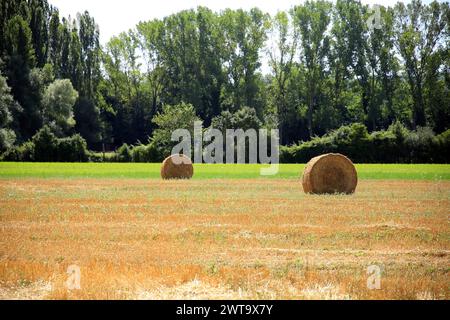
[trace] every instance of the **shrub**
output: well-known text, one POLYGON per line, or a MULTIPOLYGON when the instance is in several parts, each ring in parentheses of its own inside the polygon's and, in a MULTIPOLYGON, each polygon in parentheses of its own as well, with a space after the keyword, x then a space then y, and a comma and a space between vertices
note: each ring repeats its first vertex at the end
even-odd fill
POLYGON ((85 140, 78 134, 77 134, 70 137, 58 139, 57 150, 57 161, 62 162, 86 162, 89 158, 89 154, 87 148, 87 144, 85 140))
POLYGON ((33 136, 31 141, 34 145, 34 160, 38 162, 48 162, 55 161, 57 158, 58 141, 55 135, 53 134, 48 126, 45 126, 40 130, 33 136))
POLYGON ((311 159, 322 154, 329 153, 341 153, 347 155, 352 161, 362 163, 447 163, 450 159, 449 155, 450 145, 450 130, 436 137, 430 128, 419 128, 415 131, 408 131, 402 124, 398 123, 393 124, 388 130, 374 132, 369 135, 365 126, 357 123, 350 126, 345 126, 333 131, 322 137, 316 137, 309 141, 288 147, 281 147, 280 152, 280 162, 289 163, 306 163, 311 159))
POLYGON ((425 127, 420 127, 415 131, 411 131, 408 135, 405 140, 406 149, 410 151, 410 163, 421 163, 434 162, 435 154, 439 153, 437 149, 438 145, 436 140, 435 135, 431 128, 425 127))
POLYGON ((161 162, 162 158, 157 148, 155 143, 152 141, 147 145, 142 145, 134 146, 131 151, 131 156, 132 162, 150 163, 161 162))
POLYGON ((145 145, 139 145, 132 148, 131 153, 132 162, 148 162, 147 157, 147 146, 145 145))
MULTIPOLYGON (((388 131, 375 131, 370 136, 370 153, 366 156, 370 156, 370 162, 379 163, 385 162, 392 163, 398 162, 399 157, 399 153, 396 136, 392 132, 388 131)), ((368 160, 364 162, 369 162, 368 160)))
MULTIPOLYGON (((252 108, 244 106, 234 114, 234 125, 236 129, 242 129, 245 131, 249 129, 254 129, 256 130, 260 128, 262 124, 261 123, 254 108, 252 108)), ((228 129, 232 129, 230 128, 225 128, 228 129)))
POLYGON ((20 159, 20 155, 18 151, 18 146, 15 146, 10 148, 0 156, 0 161, 7 161, 16 162, 23 161, 21 160, 20 159))
POLYGON ((88 161, 89 157, 88 158, 89 153, 86 145, 86 141, 78 134, 70 137, 59 139, 56 137, 46 125, 41 130, 36 133, 31 140, 19 146, 12 147, 2 155, 2 161, 26 161, 49 162, 59 161, 60 162, 83 162, 88 161))
POLYGON ((13 130, 5 128, 0 128, 0 151, 5 151, 12 147, 16 139, 16 136, 13 130))
POLYGON ((88 155, 89 162, 99 163, 106 162, 104 159, 103 155, 100 153, 93 152, 89 152, 88 155))
POLYGON ((29 141, 19 146, 15 146, 8 149, 1 157, 1 161, 25 162, 29 162, 34 161, 34 144, 30 141, 29 141))
POLYGON ((449 161, 450 157, 450 129, 446 131, 437 136, 436 137, 436 142, 439 150, 436 155, 436 159, 435 160, 440 163, 446 163, 449 161))
POLYGON ((162 162, 164 159, 162 155, 159 151, 156 143, 155 143, 152 139, 148 145, 147 152, 148 162, 153 162, 151 163, 158 162, 162 162))
POLYGON ((88 156, 90 162, 94 162, 98 163, 105 162, 116 162, 117 160, 117 156, 115 152, 104 152, 106 153, 100 152, 95 152, 89 151, 88 156))
POLYGON ((116 151, 116 158, 118 162, 131 162, 132 158, 131 151, 130 147, 125 143, 116 151))

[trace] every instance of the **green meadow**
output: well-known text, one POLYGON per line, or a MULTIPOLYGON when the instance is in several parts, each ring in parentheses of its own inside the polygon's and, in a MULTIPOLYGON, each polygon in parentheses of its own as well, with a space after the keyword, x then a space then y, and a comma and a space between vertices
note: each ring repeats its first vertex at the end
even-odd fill
MULTIPOLYGON (((0 162, 0 178, 126 178, 160 179, 160 164, 156 163, 26 163, 0 162)), ((356 164, 359 179, 394 179, 417 180, 450 180, 450 165, 442 164, 356 164)), ((255 178, 268 179, 278 178, 289 179, 299 178, 304 168, 305 164, 281 164, 277 175, 269 176, 260 176, 260 169, 268 166, 256 164, 195 164, 194 179, 251 179, 255 178)))

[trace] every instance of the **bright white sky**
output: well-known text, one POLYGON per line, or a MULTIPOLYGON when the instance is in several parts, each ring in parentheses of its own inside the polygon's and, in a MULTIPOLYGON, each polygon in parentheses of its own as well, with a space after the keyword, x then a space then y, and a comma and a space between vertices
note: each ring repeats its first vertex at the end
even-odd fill
MULTIPOLYGON (((195 8, 198 6, 205 6, 215 11, 219 11, 226 8, 238 9, 239 8, 248 9, 254 7, 258 7, 263 11, 271 14, 288 9, 304 1, 302 0, 227 0, 223 1, 219 0, 161 0, 157 1, 153 0, 49 0, 49 3, 59 8, 61 15, 75 17, 77 12, 82 12, 86 10, 94 17, 100 28, 101 43, 104 44, 113 36, 134 27, 140 21, 146 21, 155 18, 161 18, 185 9, 195 8)), ((363 3, 372 4, 378 4, 386 6, 395 4, 396 0, 362 0, 363 3)))

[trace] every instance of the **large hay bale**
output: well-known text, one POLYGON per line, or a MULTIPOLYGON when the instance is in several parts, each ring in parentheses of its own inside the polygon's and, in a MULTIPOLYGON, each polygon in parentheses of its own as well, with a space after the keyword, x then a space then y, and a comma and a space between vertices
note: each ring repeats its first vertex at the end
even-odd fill
POLYGON ((306 166, 303 175, 302 182, 305 193, 322 194, 344 193, 349 194, 354 193, 358 182, 356 169, 351 160, 341 154, 325 154, 311 159, 306 166))
POLYGON ((161 177, 166 180, 173 179, 188 179, 192 178, 193 174, 193 167, 191 159, 184 155, 181 154, 177 155, 173 155, 165 159, 162 164, 161 171, 161 177))

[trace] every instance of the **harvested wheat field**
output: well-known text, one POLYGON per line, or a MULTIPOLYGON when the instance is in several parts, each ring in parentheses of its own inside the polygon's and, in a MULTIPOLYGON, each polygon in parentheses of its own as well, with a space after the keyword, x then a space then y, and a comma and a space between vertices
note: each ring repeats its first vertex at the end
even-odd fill
POLYGON ((19 299, 312 299, 449 299, 450 232, 449 223, 450 181, 398 180, 361 180, 355 195, 307 195, 303 193, 299 178, 281 179, 217 179, 181 181, 163 181, 158 179, 28 178, 9 178, 0 180, 0 298, 19 299), (371 264, 381 268, 381 289, 369 290, 367 286, 367 268, 371 264), (80 289, 68 290, 66 269, 72 264, 80 267, 80 289))

